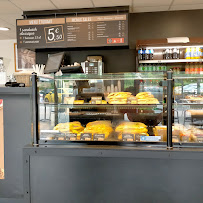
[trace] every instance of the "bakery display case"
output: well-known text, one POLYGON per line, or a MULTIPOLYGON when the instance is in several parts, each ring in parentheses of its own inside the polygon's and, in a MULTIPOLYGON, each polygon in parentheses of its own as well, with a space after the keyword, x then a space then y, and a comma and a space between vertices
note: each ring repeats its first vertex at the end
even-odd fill
POLYGON ((48 75, 50 76, 37 77, 37 83, 33 82, 33 98, 37 97, 37 101, 32 110, 37 113, 34 119, 34 129, 36 143, 41 144, 52 144, 87 143, 133 143, 156 143, 166 145, 166 134, 164 135, 161 130, 166 123, 165 112, 166 108, 165 99, 166 90, 163 84, 165 77, 163 73, 151 74, 153 73, 122 73, 118 74, 105 74, 101 75, 81 74, 69 74, 61 76, 48 75))
POLYGON ((179 143, 182 145, 202 145, 203 143, 203 86, 203 75, 199 74, 190 74, 180 73, 178 74, 174 74, 173 79, 174 77, 174 114, 173 139, 174 143, 179 143))

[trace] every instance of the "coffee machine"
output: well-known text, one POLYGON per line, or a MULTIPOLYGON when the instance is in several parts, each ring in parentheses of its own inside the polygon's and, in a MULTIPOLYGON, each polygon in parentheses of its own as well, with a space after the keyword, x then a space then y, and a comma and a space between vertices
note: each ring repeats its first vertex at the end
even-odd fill
POLYGON ((86 61, 81 63, 82 68, 84 73, 87 74, 93 74, 102 75, 103 72, 104 74, 104 63, 102 61, 102 56, 88 56, 86 61))

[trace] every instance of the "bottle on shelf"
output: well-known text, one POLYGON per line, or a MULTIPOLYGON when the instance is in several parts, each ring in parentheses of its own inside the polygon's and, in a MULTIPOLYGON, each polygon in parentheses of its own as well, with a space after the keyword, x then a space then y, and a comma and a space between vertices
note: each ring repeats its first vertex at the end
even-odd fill
POLYGON ((145 56, 146 54, 146 49, 142 49, 142 60, 146 60, 145 56))
POLYGON ((177 59, 180 59, 180 49, 177 49, 177 59))
POLYGON ((179 74, 180 74, 180 70, 181 68, 180 67, 176 67, 176 73, 179 74))
POLYGON ((156 71, 156 64, 153 64, 152 69, 152 71, 156 71))
POLYGON ((190 58, 193 59, 197 58, 196 57, 196 49, 197 48, 193 47, 191 49, 191 54, 190 58))
POLYGON ((203 74, 203 64, 201 62, 200 65, 200 74, 203 74))
POLYGON ((146 63, 143 68, 143 71, 146 72, 147 72, 148 69, 148 65, 146 63))
POLYGON ((162 55, 163 55, 163 59, 166 59, 166 50, 167 49, 163 50, 162 55))
POLYGON ((145 60, 149 60, 149 53, 150 53, 148 48, 147 50, 146 48, 145 55, 145 60))
POLYGON ((185 59, 191 59, 191 51, 190 47, 187 47, 185 53, 185 59))
POLYGON ((195 63, 194 70, 194 74, 198 74, 198 70, 199 68, 198 63, 195 63))
POLYGON ((169 49, 169 59, 173 59, 173 53, 172 49, 169 49))
POLYGON ((190 67, 188 63, 187 63, 185 67, 185 73, 188 74, 190 73, 190 67))
POLYGON ((196 47, 196 59, 201 59, 201 52, 202 54, 201 49, 200 47, 196 47))
POLYGON ((170 54, 169 49, 166 49, 165 52, 165 58, 166 60, 170 59, 170 54))
POLYGON ((202 60, 203 56, 203 47, 200 48, 201 52, 200 57, 202 60))
POLYGON ((140 48, 138 51, 138 58, 139 60, 143 60, 143 50, 140 48))
POLYGON ((194 64, 192 62, 190 65, 190 74, 194 74, 195 70, 194 69, 194 64))
POLYGON ((142 64, 138 67, 138 71, 141 72, 143 71, 143 65, 142 64))
POLYGON ((178 50, 175 48, 174 48, 172 53, 172 57, 173 59, 177 59, 178 57, 178 50))
POLYGON ((149 60, 153 60, 153 58, 154 50, 153 49, 149 49, 149 60))
POLYGON ((151 72, 153 71, 153 66, 154 65, 150 64, 148 66, 148 71, 151 72))

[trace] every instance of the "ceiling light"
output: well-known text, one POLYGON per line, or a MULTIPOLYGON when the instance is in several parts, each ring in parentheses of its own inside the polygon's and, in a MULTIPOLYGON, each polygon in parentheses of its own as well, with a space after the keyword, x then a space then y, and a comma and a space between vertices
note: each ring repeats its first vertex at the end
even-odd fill
POLYGON ((10 28, 4 27, 0 27, 0 31, 6 31, 10 30, 10 28))

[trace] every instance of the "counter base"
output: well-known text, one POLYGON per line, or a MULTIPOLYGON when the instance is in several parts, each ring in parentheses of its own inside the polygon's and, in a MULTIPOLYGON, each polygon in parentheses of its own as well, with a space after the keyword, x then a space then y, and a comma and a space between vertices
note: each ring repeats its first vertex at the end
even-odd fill
POLYGON ((84 203, 89 202, 122 203, 143 202, 170 203, 174 202, 181 203, 191 202, 196 203, 202 202, 203 196, 202 190, 203 182, 203 149, 176 149, 172 150, 160 149, 135 148, 131 147, 105 146, 97 148, 96 146, 58 146, 35 148, 28 146, 24 148, 24 164, 25 196, 26 202, 39 203, 47 202, 52 203, 58 202, 63 203, 71 202, 84 203))

